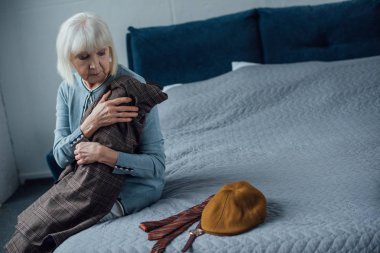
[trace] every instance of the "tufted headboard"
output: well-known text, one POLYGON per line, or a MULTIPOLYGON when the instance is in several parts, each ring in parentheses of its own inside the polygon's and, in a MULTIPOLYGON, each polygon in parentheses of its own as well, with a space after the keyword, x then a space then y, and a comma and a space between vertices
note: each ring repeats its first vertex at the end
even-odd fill
POLYGON ((304 6, 284 8, 267 8, 259 10, 260 20, 260 31, 263 47, 264 63, 284 63, 317 60, 324 61, 330 61, 371 56, 380 54, 380 0, 355 0, 331 4, 327 4, 316 6, 304 6))
POLYGON ((129 32, 127 35, 127 51, 129 67, 147 79, 161 84, 184 83, 206 79, 210 77, 215 76, 230 70, 230 59, 249 61, 262 62, 262 50, 260 46, 258 22, 258 13, 254 10, 243 12, 205 20, 170 26, 145 28, 137 29, 133 27, 129 27, 129 32))
POLYGON ((127 48, 129 67, 146 79, 164 85, 176 83, 187 83, 207 79, 228 72, 231 68, 231 61, 247 61, 259 63, 286 63, 317 60, 324 61, 331 61, 380 55, 380 0, 353 0, 341 2, 312 6, 300 6, 281 8, 260 8, 214 18, 177 25, 143 28, 130 27, 127 36, 127 48))

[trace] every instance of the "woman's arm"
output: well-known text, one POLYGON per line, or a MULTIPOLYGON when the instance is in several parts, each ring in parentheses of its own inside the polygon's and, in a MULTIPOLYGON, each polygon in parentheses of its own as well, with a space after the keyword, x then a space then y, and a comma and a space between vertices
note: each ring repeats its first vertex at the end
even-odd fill
POLYGON ((69 113, 69 109, 68 105, 67 96, 64 91, 64 87, 61 85, 58 90, 57 98, 56 111, 56 127, 54 133, 55 138, 54 139, 53 153, 56 161, 58 165, 62 168, 74 161, 74 144, 76 140, 80 140, 83 136, 81 131, 79 127, 72 132, 70 128, 69 113))
POLYGON ((146 118, 142 135, 141 144, 140 144, 136 154, 132 154, 120 152, 119 151, 114 172, 114 173, 121 174, 130 174, 137 177, 151 178, 156 177, 162 177, 165 170, 165 163, 164 140, 161 131, 157 106, 154 106, 146 118))
POLYGON ((83 122, 80 127, 81 130, 86 138, 90 138, 99 128, 117 123, 124 123, 132 121, 133 117, 137 117, 138 113, 138 107, 134 106, 122 106, 122 104, 126 104, 132 101, 132 99, 128 97, 122 97, 109 100, 108 99, 111 94, 111 91, 109 91, 104 94, 99 102, 95 107, 91 113, 83 122))
MULTIPOLYGON (((68 95, 64 85, 61 85, 58 91, 56 111, 56 121, 55 138, 53 152, 55 158, 59 166, 63 168, 67 165, 75 160, 74 150, 78 142, 84 137, 89 138, 101 127, 121 122, 129 122, 138 115, 138 107, 134 106, 122 106, 121 104, 130 102, 132 98, 123 97, 107 100, 111 92, 104 94, 100 102, 95 107, 91 113, 84 121, 81 126, 78 127, 71 133, 70 118, 70 114, 75 113, 81 113, 73 110, 79 110, 79 108, 70 108, 70 101, 68 101, 68 95)), ((90 152, 91 157, 86 156, 86 162, 81 161, 79 164, 93 163, 95 158, 97 159, 95 146, 96 142, 91 144, 87 142, 88 143, 78 145, 87 145, 85 152, 90 152)))
POLYGON ((120 152, 111 149, 98 143, 92 142, 82 142, 76 145, 75 152, 75 158, 79 164, 86 164, 98 162, 114 167, 114 173, 119 174, 129 174, 134 176, 147 178, 160 177, 163 175, 165 168, 165 158, 163 137, 160 128, 157 107, 153 107, 150 113, 146 117, 141 141, 136 154, 132 154, 120 152))

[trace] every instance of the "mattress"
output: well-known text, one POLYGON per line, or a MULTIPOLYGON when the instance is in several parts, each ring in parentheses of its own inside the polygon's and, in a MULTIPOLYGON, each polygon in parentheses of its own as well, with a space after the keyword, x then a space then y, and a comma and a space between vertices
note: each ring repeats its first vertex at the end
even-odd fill
MULTIPOLYGON (((267 199, 267 217, 263 224, 243 234, 232 236, 217 236, 205 234, 195 241, 190 252, 368 252, 380 252, 380 61, 380 56, 360 59, 330 62, 309 62, 288 64, 248 66, 211 79, 175 87, 167 91, 170 98, 159 106, 160 121, 165 140, 166 160, 166 184, 162 197, 159 201, 137 213, 96 225, 71 237, 56 249, 56 253, 77 252, 149 252, 155 241, 147 241, 147 234, 138 228, 139 222, 164 218, 200 203, 226 183, 242 180, 246 180, 263 192, 267 199)), ((183 233, 170 244, 166 252, 180 252, 188 237, 188 233, 183 233)))

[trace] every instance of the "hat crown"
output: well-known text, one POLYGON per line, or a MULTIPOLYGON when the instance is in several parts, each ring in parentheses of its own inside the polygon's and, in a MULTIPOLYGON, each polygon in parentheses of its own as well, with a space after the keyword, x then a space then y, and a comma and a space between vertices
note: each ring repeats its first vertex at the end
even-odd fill
POLYGON ((264 221, 266 214, 266 200, 264 196, 261 192, 246 181, 241 181, 232 183, 223 186, 208 203, 205 207, 202 213, 201 222, 202 229, 211 234, 228 235, 238 234, 246 231, 260 224, 264 221))

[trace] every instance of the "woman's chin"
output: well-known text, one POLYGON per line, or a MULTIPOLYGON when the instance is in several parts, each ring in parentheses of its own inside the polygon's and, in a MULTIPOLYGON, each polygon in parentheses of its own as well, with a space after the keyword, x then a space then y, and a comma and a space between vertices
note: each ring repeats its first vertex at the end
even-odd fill
POLYGON ((103 83, 105 79, 105 76, 103 75, 92 75, 94 76, 89 76, 86 81, 89 84, 94 85, 103 83))

